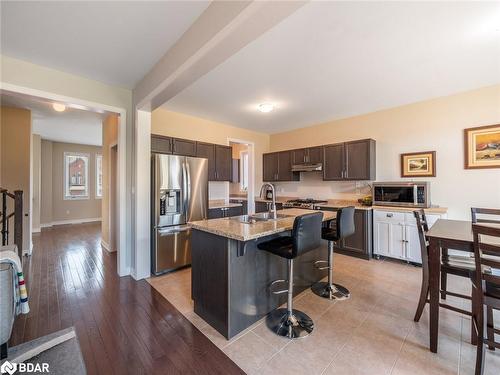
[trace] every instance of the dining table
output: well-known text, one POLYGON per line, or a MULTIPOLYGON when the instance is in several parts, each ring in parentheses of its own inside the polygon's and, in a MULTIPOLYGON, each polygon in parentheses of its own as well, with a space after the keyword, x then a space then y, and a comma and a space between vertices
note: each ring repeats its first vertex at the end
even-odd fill
MULTIPOLYGON (((426 232, 426 236, 429 242, 429 299, 430 311, 429 320, 430 342, 430 351, 436 353, 438 349, 439 319, 440 297, 440 282, 441 260, 441 253, 442 249, 446 249, 462 251, 468 253, 474 253, 474 242, 472 228, 472 222, 468 221, 445 219, 438 219, 430 229, 426 232)), ((471 341, 474 345, 476 341, 475 333, 471 331, 471 341)), ((491 224, 493 227, 498 225, 491 224)))

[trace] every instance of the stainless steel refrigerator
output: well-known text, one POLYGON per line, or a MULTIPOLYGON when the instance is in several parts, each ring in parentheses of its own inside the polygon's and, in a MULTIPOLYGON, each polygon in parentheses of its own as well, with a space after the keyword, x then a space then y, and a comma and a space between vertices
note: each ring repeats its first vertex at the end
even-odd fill
POLYGON ((152 154, 152 200, 151 204, 152 220, 152 273, 157 275, 190 265, 191 261, 191 252, 190 229, 187 222, 206 219, 208 214, 208 159, 172 155, 152 154))

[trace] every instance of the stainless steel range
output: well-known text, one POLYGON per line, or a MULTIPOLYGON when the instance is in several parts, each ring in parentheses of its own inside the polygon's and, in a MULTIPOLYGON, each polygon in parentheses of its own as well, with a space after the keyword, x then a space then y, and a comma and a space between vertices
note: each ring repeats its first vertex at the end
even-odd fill
POLYGON ((314 209, 315 205, 328 203, 327 202, 326 200, 317 200, 310 198, 305 198, 307 199, 303 199, 289 200, 282 204, 284 208, 295 208, 314 209))

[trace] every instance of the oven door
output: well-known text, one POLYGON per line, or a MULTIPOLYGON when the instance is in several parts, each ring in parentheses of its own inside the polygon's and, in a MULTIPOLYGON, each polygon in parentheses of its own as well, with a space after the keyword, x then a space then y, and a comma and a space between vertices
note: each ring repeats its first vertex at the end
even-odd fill
POLYGON ((373 188, 373 205, 399 206, 406 206, 415 207, 419 206, 417 199, 417 185, 413 184, 406 185, 375 185, 373 188))

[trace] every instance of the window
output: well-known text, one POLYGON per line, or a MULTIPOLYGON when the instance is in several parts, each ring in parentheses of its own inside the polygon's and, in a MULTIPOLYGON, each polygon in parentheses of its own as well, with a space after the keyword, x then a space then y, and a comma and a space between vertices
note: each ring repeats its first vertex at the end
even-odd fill
POLYGON ((102 177, 103 179, 102 172, 102 155, 100 154, 96 154, 96 198, 102 198, 102 177))
POLYGON ((240 188, 243 192, 248 190, 248 168, 249 156, 248 151, 242 151, 240 154, 240 188))
POLYGON ((89 156, 88 154, 83 154, 66 152, 64 155, 64 166, 65 170, 64 177, 65 182, 64 191, 64 199, 89 199, 88 186, 88 178, 89 156))

